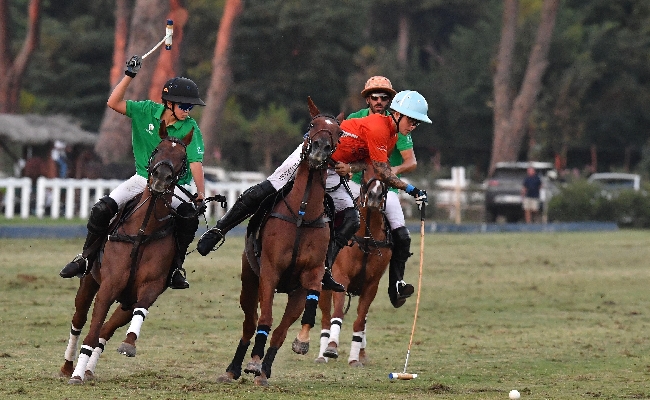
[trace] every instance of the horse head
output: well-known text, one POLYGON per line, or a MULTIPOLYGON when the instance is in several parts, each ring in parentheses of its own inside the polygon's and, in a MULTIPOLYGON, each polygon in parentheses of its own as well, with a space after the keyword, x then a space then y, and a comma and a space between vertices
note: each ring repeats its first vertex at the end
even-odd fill
POLYGON ((321 114, 319 110, 309 96, 308 103, 310 114, 312 118, 308 127, 309 130, 304 140, 302 157, 307 159, 311 169, 325 169, 330 158, 335 149, 343 132, 340 127, 340 124, 343 119, 342 113, 335 117, 325 114, 321 114))
POLYGON ((187 173, 187 160, 186 147, 191 142, 193 135, 193 128, 182 140, 168 135, 165 123, 161 121, 159 132, 161 141, 151 155, 147 166, 148 176, 148 181, 147 185, 149 189, 154 195, 159 195, 174 191, 174 185, 187 173))
POLYGON ((359 198, 361 207, 375 207, 381 209, 385 207, 386 196, 388 191, 388 188, 383 182, 376 178, 372 178, 367 182, 362 185, 361 190, 361 194, 359 198))

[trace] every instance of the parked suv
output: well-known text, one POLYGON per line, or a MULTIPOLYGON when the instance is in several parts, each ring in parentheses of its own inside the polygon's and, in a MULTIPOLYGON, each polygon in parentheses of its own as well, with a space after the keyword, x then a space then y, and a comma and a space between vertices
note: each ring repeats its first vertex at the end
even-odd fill
POLYGON ((542 190, 540 194, 540 213, 549 197, 558 190, 554 182, 557 176, 552 163, 530 161, 532 162, 497 162, 494 174, 486 181, 485 190, 485 209, 487 222, 495 222, 499 216, 504 216, 507 222, 517 222, 523 219, 524 215, 522 204, 521 188, 529 167, 534 167, 542 181, 542 190))

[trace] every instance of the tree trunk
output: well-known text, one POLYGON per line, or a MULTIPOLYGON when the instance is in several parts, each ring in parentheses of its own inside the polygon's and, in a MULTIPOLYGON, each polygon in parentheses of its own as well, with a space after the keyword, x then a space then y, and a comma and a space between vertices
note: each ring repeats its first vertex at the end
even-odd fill
POLYGON ((410 29, 410 24, 409 17, 404 14, 400 14, 398 21, 398 37, 397 44, 398 42, 397 57, 398 65, 402 68, 406 68, 408 64, 408 52, 410 37, 409 33, 410 29))
POLYGON ((28 7, 28 20, 27 33, 21 49, 14 60, 11 49, 12 47, 12 37, 10 27, 11 17, 9 13, 8 0, 0 0, 0 109, 0 113, 18 113, 20 104, 19 99, 23 77, 33 53, 39 44, 40 34, 40 24, 41 4, 41 0, 30 0, 28 7))
POLYGON ((217 34, 214 56, 212 62, 212 74, 210 84, 206 94, 206 106, 203 110, 200 127, 206 147, 204 162, 214 162, 220 150, 217 133, 219 129, 219 124, 232 78, 229 62, 233 31, 238 17, 243 11, 243 0, 227 0, 217 34))
MULTIPOLYGON (((129 56, 135 54, 143 55, 164 37, 166 16, 169 10, 169 0, 136 0, 132 18, 129 29, 127 52, 129 56)), ((131 154, 131 120, 107 107, 100 127, 99 138, 95 146, 95 150, 105 164, 127 160, 131 154)), ((137 76, 130 85, 125 95, 125 99, 140 100, 146 98, 153 76, 159 52, 154 52, 143 61, 142 67, 137 76)), ((124 71, 126 57, 122 57, 117 67, 124 71)), ((120 57, 115 55, 114 60, 120 57)))
POLYGON ((116 0, 115 11, 115 31, 114 40, 113 65, 110 71, 110 86, 113 87, 120 81, 124 73, 124 64, 127 57, 126 54, 126 47, 129 35, 129 23, 131 15, 131 10, 128 3, 128 0, 116 0))
POLYGON ((182 1, 178 0, 169 0, 170 11, 167 18, 173 21, 172 49, 168 51, 164 49, 160 54, 149 90, 148 98, 155 101, 161 101, 162 88, 169 79, 175 77, 179 69, 180 59, 180 52, 182 41, 184 27, 188 19, 188 11, 182 7, 182 1))
POLYGON ((560 0, 544 0, 540 22, 533 47, 529 56, 528 63, 520 90, 513 102, 512 68, 515 43, 518 12, 518 0, 504 0, 503 22, 501 40, 497 57, 497 65, 493 80, 494 86, 494 132, 492 153, 490 165, 490 174, 494 171, 496 163, 502 161, 516 161, 528 126, 529 119, 535 106, 541 86, 542 79, 548 64, 547 58, 560 0))

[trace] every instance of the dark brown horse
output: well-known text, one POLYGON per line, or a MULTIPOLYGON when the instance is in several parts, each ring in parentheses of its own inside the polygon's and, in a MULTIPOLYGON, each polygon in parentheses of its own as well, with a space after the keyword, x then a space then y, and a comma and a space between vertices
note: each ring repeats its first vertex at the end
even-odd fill
POLYGON ((308 102, 312 118, 307 136, 304 141, 301 161, 296 171, 292 189, 272 208, 259 235, 261 239, 261 254, 258 262, 255 252, 255 234, 251 232, 250 223, 242 263, 240 304, 244 313, 243 332, 233 359, 223 375, 218 378, 219 382, 229 382, 240 377, 244 358, 253 337, 255 338, 250 360, 243 371, 255 374, 254 384, 267 387, 275 355, 285 340, 289 328, 304 312, 301 322, 302 328, 293 343, 292 348, 296 353, 305 354, 309 347, 309 330, 313 327, 324 269, 324 264, 330 236, 330 230, 324 204, 327 165, 342 133, 339 124, 344 115, 337 118, 321 114, 310 98, 308 102), (273 300, 276 291, 288 294, 287 304, 280 324, 273 331, 265 354, 266 342, 271 330, 273 300), (258 317, 258 303, 261 309, 258 317))
MULTIPOLYGON (((333 275, 336 281, 345 286, 349 295, 358 295, 357 316, 353 324, 353 336, 348 360, 349 366, 362 367, 366 359, 365 347, 366 321, 369 308, 376 295, 380 281, 388 266, 392 254, 390 232, 384 212, 387 192, 387 188, 382 182, 373 178, 363 185, 357 202, 361 218, 361 226, 352 240, 354 245, 342 249, 337 257, 333 266, 333 275)), ((316 362, 327 362, 327 358, 337 358, 340 331, 344 315, 345 293, 335 293, 323 291, 319 305, 322 314, 321 323, 321 348, 316 362), (332 299, 334 310, 331 314, 332 299)))
POLYGON ((116 218, 117 223, 103 249, 103 255, 93 266, 91 273, 82 277, 75 301, 75 312, 73 316, 70 337, 65 355, 66 360, 60 371, 63 376, 72 376, 68 383, 75 384, 83 383, 84 379, 92 377, 94 368, 106 342, 118 328, 131 321, 126 338, 117 351, 130 357, 136 355, 135 343, 149 308, 165 289, 176 247, 174 243, 171 201, 175 185, 185 173, 187 167, 186 146, 191 142, 193 132, 188 133, 182 140, 168 136, 165 124, 161 124, 159 134, 162 140, 152 154, 148 165, 149 176, 145 190, 132 207, 125 207, 116 218), (90 328, 82 344, 76 367, 72 370, 78 339, 94 298, 94 304, 90 328), (110 307, 116 301, 122 304, 115 311, 108 322, 104 323, 110 307))

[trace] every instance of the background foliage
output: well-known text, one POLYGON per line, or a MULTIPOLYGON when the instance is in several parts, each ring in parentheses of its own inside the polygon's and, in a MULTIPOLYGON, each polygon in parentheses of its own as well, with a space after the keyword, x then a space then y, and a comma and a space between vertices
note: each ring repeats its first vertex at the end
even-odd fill
MULTIPOLYGON (((308 94, 327 113, 352 112, 364 105, 359 93, 369 75, 383 74, 391 78, 396 89, 418 89, 429 101, 432 125, 423 124, 413 135, 421 173, 430 173, 431 158, 439 155, 442 165, 465 165, 480 179, 485 173, 489 159, 492 130, 492 81, 493 59, 500 32, 501 1, 439 0, 414 1, 406 0, 334 0, 326 3, 301 0, 248 0, 234 35, 233 64, 234 82, 226 115, 227 127, 221 134, 226 148, 236 151, 223 151, 223 165, 241 169, 263 169, 263 160, 255 155, 256 137, 245 134, 247 125, 272 106, 286 109, 291 123, 305 124, 308 115, 305 104, 308 94), (398 63, 399 16, 409 20, 406 66, 398 63)), ((589 161, 591 145, 598 149, 598 169, 604 171, 639 166, 640 173, 649 174, 648 163, 641 150, 649 139, 650 66, 650 3, 644 0, 565 0, 560 10, 540 100, 530 127, 531 138, 520 158, 551 160, 556 153, 568 155, 568 167, 583 168, 589 161)), ((81 119, 87 129, 97 130, 109 89, 108 74, 111 62, 114 1, 47 0, 44 9, 41 46, 30 65, 21 100, 23 112, 70 113, 81 119)), ((212 52, 224 0, 188 0, 184 3, 190 14, 182 47, 182 73, 191 77, 204 89, 210 80, 212 52)), ((522 0, 515 77, 521 78, 535 31, 541 0, 522 0)), ((16 47, 21 42, 26 10, 26 0, 11 0, 16 47)), ((275 157, 283 157, 284 148, 275 157)))

